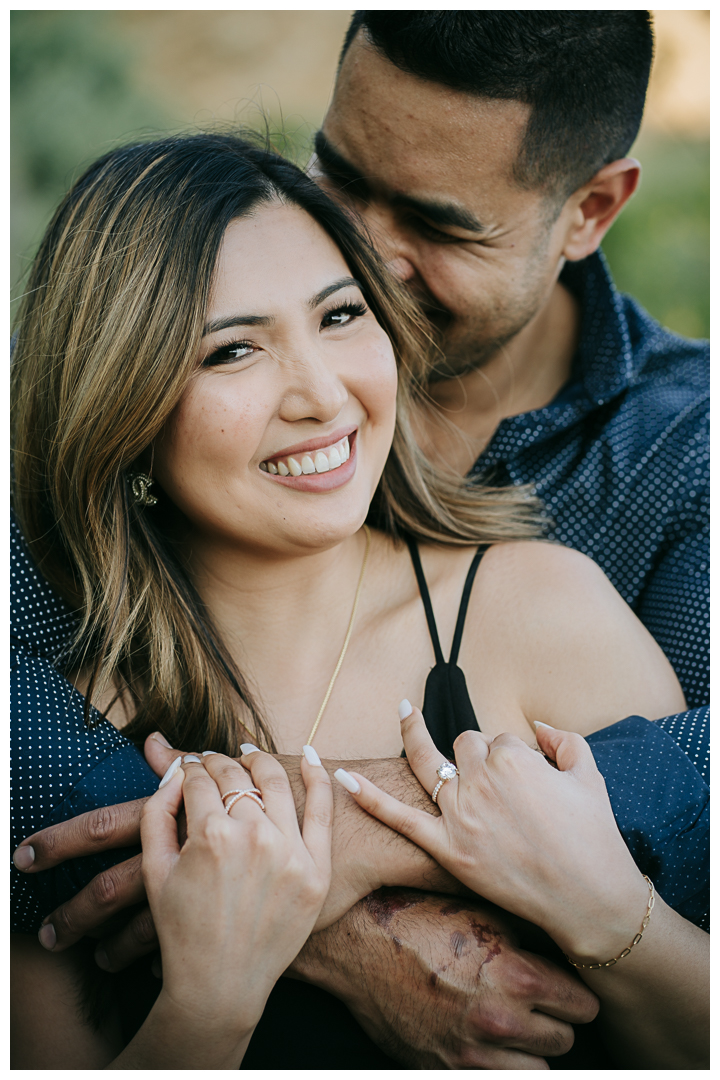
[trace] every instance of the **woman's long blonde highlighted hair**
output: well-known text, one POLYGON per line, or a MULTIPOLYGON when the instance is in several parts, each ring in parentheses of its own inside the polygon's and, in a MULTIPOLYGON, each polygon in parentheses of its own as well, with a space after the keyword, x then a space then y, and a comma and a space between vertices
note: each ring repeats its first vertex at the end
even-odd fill
POLYGON ((208 134, 169 138, 114 150, 85 172, 59 207, 36 256, 18 319, 12 370, 14 506, 31 552, 41 572, 79 612, 79 632, 63 660, 67 669, 91 671, 86 717, 90 720, 90 704, 112 687, 130 698, 135 716, 123 731, 137 741, 160 729, 174 746, 221 750, 235 755, 248 733, 273 747, 271 733, 201 600, 175 545, 180 513, 162 493, 152 510, 138 507, 129 485, 133 470, 149 463, 144 456, 181 398, 195 369, 219 248, 229 222, 274 199, 293 203, 312 215, 339 247, 374 313, 392 340, 399 366, 398 418, 393 446, 371 509, 372 522, 396 538, 406 534, 440 543, 470 544, 536 536, 540 529, 540 508, 524 489, 485 487, 438 473, 417 449, 409 419, 424 397, 429 371, 429 343, 424 323, 349 217, 294 165, 248 140, 226 135, 208 134))

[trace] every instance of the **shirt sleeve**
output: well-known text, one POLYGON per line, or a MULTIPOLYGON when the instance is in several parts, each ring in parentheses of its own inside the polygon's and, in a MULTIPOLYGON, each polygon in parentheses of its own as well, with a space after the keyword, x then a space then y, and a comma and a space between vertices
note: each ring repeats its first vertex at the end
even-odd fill
POLYGON ((638 867, 651 878, 663 900, 685 917, 704 929, 709 929, 709 812, 710 800, 707 771, 709 723, 709 709, 704 708, 652 722, 640 717, 630 717, 591 734, 587 739, 604 780, 618 827, 638 867))
MULTIPOLYGON (((84 719, 84 698, 45 658, 32 655, 27 649, 15 647, 11 661, 11 853, 21 840, 42 828, 92 809, 149 795, 157 788, 157 778, 136 747, 93 709, 90 726, 84 719)), ((44 916, 73 895, 103 869, 133 855, 136 849, 118 849, 98 855, 70 861, 40 874, 23 874, 11 864, 11 927, 14 932, 36 932, 44 916)))
POLYGON ((700 707, 709 700, 709 528, 706 517, 700 526, 690 527, 684 533, 679 525, 676 534, 663 549, 655 569, 634 608, 639 618, 660 645, 675 670, 690 708, 700 707))

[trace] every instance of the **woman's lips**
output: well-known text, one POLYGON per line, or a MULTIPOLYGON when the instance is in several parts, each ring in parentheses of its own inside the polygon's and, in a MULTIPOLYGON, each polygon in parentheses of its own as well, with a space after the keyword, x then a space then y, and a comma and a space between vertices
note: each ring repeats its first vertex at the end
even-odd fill
POLYGON ((349 437, 346 436, 335 443, 317 450, 300 454, 277 457, 261 462, 260 469, 273 475, 297 477, 303 475, 323 474, 340 468, 350 457, 349 437))
POLYGON ((328 446, 318 450, 301 454, 289 455, 283 458, 266 459, 259 467, 275 482, 296 490, 318 492, 333 490, 345 484, 354 474, 356 467, 356 455, 355 448, 357 429, 349 435, 328 446), (271 465, 275 465, 275 470, 271 470, 271 465))

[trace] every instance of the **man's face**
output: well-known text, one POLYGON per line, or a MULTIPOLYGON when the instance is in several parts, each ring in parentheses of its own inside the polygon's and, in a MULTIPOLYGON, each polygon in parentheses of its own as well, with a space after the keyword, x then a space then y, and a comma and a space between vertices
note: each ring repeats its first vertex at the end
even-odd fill
POLYGON ((551 223, 549 203, 541 192, 522 189, 511 173, 523 139, 530 108, 521 102, 480 99, 404 73, 366 44, 361 31, 354 40, 342 66, 331 106, 317 143, 321 182, 334 194, 351 203, 367 222, 383 255, 417 295, 441 333, 449 376, 481 366, 533 319, 548 298, 562 263, 563 217, 551 223))

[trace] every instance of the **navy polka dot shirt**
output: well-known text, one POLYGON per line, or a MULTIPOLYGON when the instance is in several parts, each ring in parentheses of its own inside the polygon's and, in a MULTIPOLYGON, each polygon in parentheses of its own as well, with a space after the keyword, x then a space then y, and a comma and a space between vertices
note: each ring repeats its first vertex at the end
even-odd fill
POLYGON ((590 556, 598 564, 665 651, 680 681, 689 707, 704 705, 709 701, 709 350, 707 342, 685 340, 659 326, 634 300, 616 292, 601 253, 565 266, 561 279, 579 301, 582 313, 580 344, 569 383, 547 407, 503 420, 490 443, 474 467, 475 474, 490 474, 497 483, 534 484, 555 524, 551 537, 590 556))
MULTIPOLYGON (((566 269, 565 280, 580 298, 584 314, 582 342, 573 380, 554 402, 542 410, 504 421, 475 469, 483 472, 489 465, 509 483, 534 482, 554 518, 556 538, 593 556, 664 648, 678 674, 690 704, 701 707, 707 695, 706 366, 706 347, 662 331, 634 302, 615 293, 600 255, 566 269)), ((11 747, 11 851, 26 835, 89 809, 152 794, 158 781, 138 750, 96 712, 91 728, 83 722, 83 698, 59 672, 57 663, 74 625, 74 615, 35 569, 14 521, 11 534, 12 662, 11 747)), ((708 926, 708 708, 697 707, 654 724, 634 716, 592 735, 589 741, 605 781, 620 829, 639 867, 653 879, 661 897, 703 928, 708 926)), ((69 862, 43 874, 25 875, 12 868, 12 930, 36 932, 42 918, 106 867, 132 854, 120 850, 69 862)))

